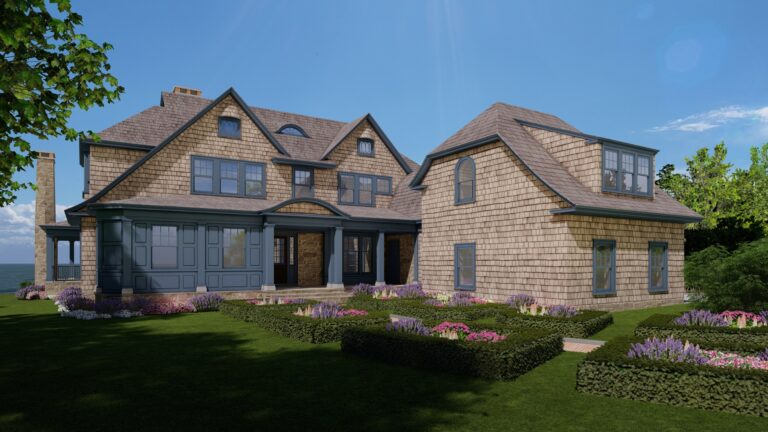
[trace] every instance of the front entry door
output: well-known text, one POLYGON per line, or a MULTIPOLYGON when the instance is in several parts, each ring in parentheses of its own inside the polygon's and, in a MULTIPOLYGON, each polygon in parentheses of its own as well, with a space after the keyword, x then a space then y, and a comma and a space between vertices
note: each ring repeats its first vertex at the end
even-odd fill
POLYGON ((400 284, 400 241, 396 239, 394 240, 388 240, 386 243, 385 266, 385 280, 387 284, 400 284))
POLYGON ((280 235, 274 236, 274 281, 276 285, 292 285, 297 283, 296 248, 296 236, 280 235))

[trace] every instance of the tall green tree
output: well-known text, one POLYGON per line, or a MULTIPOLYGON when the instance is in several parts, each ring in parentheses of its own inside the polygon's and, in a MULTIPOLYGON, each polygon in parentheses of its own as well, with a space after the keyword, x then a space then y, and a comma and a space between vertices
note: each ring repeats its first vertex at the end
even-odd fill
POLYGON ((32 183, 22 183, 13 180, 13 174, 33 165, 36 155, 25 137, 32 136, 43 140, 61 136, 70 141, 94 137, 92 131, 79 131, 67 125, 74 108, 85 109, 116 101, 124 90, 110 71, 107 53, 113 47, 107 43, 98 44, 76 30, 84 19, 71 10, 70 0, 3 0, 0 6, 0 207, 15 201, 18 190, 33 187, 32 183))
POLYGON ((741 169, 737 170, 734 174, 734 181, 737 192, 739 195, 737 212, 741 218, 752 223, 758 224, 768 231, 768 142, 760 147, 754 147, 750 148, 750 155, 751 163, 749 169, 745 170, 741 169))

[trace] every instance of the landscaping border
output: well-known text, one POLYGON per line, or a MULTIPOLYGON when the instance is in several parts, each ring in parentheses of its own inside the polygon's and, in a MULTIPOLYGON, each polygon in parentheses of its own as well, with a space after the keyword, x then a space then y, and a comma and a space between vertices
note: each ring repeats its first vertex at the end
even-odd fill
POLYGON ((294 315, 297 309, 313 303, 281 305, 255 305, 242 301, 228 301, 221 304, 220 311, 224 314, 240 320, 253 323, 265 329, 286 337, 310 343, 326 343, 340 340, 344 330, 353 327, 374 325, 389 322, 389 313, 385 311, 369 311, 368 315, 325 319, 317 319, 294 315))
POLYGON ((510 308, 505 304, 499 303, 478 304, 467 306, 434 306, 424 304, 425 298, 403 299, 396 298, 387 300, 376 299, 369 295, 363 294, 358 294, 349 298, 346 303, 348 307, 367 310, 385 310, 394 314, 414 317, 425 320, 473 321, 496 317, 502 310, 510 308))
POLYGON ((727 343, 744 343, 768 345, 768 326, 742 329, 727 327, 693 326, 683 326, 674 324, 673 320, 681 315, 655 314, 640 322, 635 330, 635 335, 639 337, 661 336, 674 336, 681 339, 695 339, 699 341, 716 344, 727 343))
POLYGON ((509 307, 508 307, 496 316, 497 322, 505 325, 529 327, 547 329, 556 332, 564 337, 582 338, 590 336, 598 332, 613 323, 613 317, 609 312, 603 311, 586 310, 580 311, 578 315, 568 318, 545 316, 534 316, 523 314, 509 307))
POLYGON ((561 337, 549 331, 537 329, 517 329, 466 322, 472 329, 495 330, 506 335, 507 339, 497 342, 480 342, 453 340, 434 336, 423 336, 401 332, 387 331, 383 326, 350 328, 343 333, 341 344, 341 351, 372 359, 417 368, 498 380, 512 380, 549 360, 562 352, 563 344, 561 337))
MULTIPOLYGON (((589 354, 577 368, 577 391, 596 395, 646 401, 650 402, 766 417, 768 413, 768 371, 733 368, 628 358, 627 353, 632 343, 642 342, 643 338, 620 337, 613 340, 589 354)), ((691 340, 704 348, 734 351, 740 351, 747 347, 744 343, 729 344, 724 342, 717 344, 691 340)))

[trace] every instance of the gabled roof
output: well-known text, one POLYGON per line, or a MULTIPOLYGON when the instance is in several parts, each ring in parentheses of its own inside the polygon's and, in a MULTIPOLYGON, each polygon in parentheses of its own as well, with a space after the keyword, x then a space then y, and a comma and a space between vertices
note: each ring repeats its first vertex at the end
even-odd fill
MULTIPOLYGON (((258 118, 273 140, 286 150, 287 158, 299 161, 323 161, 339 143, 363 121, 368 120, 406 172, 414 170, 412 164, 400 154, 369 113, 351 122, 345 122, 255 107, 249 107, 246 111, 258 118), (279 133, 280 129, 288 125, 299 126, 308 136, 302 137, 279 133)), ((98 133, 103 143, 115 144, 119 143, 153 147, 159 145, 171 134, 208 106, 213 101, 201 97, 175 93, 162 92, 160 106, 152 107, 126 119, 98 133)))
POLYGON ((264 125, 247 106, 240 96, 236 93, 234 89, 230 88, 200 111, 156 146, 143 157, 130 167, 101 190, 83 202, 66 210, 67 213, 77 211, 88 204, 96 202, 129 176, 182 133, 194 124, 214 107, 226 98, 231 97, 235 100, 279 152, 289 157, 290 155, 279 142, 277 142, 269 131, 264 125))
POLYGON ((555 128, 575 134, 582 134, 577 129, 555 116, 496 102, 430 153, 411 184, 412 187, 419 188, 423 179, 434 160, 468 149, 499 141, 505 144, 511 151, 534 176, 568 204, 571 208, 564 210, 557 210, 558 214, 566 212, 588 214, 583 211, 607 215, 614 212, 621 217, 632 214, 644 219, 668 220, 678 222, 697 222, 701 216, 684 206, 656 187, 653 200, 632 198, 613 194, 596 193, 580 182, 558 161, 545 149, 543 145, 524 129, 523 124, 534 124, 550 128, 555 128))

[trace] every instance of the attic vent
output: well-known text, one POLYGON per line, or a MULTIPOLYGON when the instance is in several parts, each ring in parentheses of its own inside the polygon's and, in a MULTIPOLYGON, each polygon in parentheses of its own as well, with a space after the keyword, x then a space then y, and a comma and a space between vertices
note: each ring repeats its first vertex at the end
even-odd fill
POLYGON ((197 89, 193 89, 179 86, 175 86, 173 90, 174 95, 175 94, 182 94, 196 96, 200 96, 202 95, 202 91, 197 89))

